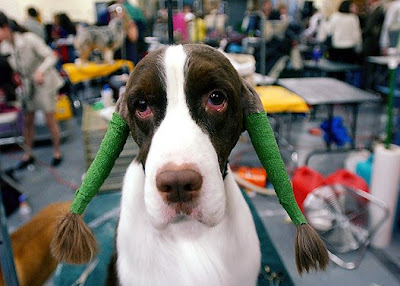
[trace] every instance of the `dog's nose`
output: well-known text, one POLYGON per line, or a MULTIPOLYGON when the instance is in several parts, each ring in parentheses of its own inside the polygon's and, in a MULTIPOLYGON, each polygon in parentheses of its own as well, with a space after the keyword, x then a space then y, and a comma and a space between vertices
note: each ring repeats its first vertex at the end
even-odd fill
POLYGON ((191 168, 180 169, 178 170, 173 168, 171 169, 164 169, 160 171, 156 177, 156 185, 161 194, 165 197, 167 201, 172 202, 189 202, 194 200, 197 196, 200 189, 202 185, 202 177, 199 172, 191 168))

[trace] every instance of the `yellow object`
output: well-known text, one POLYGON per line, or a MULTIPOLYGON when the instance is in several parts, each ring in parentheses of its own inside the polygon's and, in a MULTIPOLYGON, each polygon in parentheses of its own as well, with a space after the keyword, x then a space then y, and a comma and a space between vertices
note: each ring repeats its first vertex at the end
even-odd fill
POLYGON ((74 84, 84 81, 94 79, 94 78, 107 76, 116 71, 120 68, 125 66, 129 68, 129 71, 133 71, 134 65, 131 61, 127 60, 114 60, 116 61, 112 64, 103 63, 99 64, 95 62, 90 62, 84 65, 79 65, 72 63, 63 64, 62 66, 63 70, 67 73, 69 80, 74 84))
POLYGON ((308 113, 309 109, 304 99, 294 93, 283 87, 279 86, 258 86, 254 88, 256 92, 257 92, 261 99, 264 109, 268 113, 308 113))
POLYGON ((58 121, 63 121, 71 119, 73 115, 71 103, 66 95, 63 94, 58 97, 58 99, 56 105, 54 115, 55 113, 55 119, 58 121))
POLYGON ((194 43, 204 42, 204 40, 206 36, 207 28, 204 19, 198 18, 196 18, 193 27, 194 30, 191 34, 191 42, 194 43))

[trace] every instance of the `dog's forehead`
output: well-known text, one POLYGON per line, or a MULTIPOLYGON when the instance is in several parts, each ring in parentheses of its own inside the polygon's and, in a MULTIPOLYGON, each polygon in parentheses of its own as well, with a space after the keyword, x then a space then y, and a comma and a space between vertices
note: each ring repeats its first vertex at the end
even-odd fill
POLYGON ((188 76, 197 77, 206 77, 214 73, 218 73, 220 77, 231 80, 239 80, 237 73, 227 58, 219 51, 207 45, 192 44, 181 46, 174 46, 164 47, 150 53, 136 66, 128 83, 127 88, 132 87, 143 81, 149 81, 149 79, 156 81, 160 80, 165 84, 167 72, 172 73, 183 73, 185 83, 188 76))

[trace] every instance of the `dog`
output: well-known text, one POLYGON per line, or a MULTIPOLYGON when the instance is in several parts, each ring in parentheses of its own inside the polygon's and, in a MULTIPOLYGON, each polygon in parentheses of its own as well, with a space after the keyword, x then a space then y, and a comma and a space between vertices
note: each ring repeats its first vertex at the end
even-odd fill
MULTIPOLYGON (((42 285, 46 282, 57 267, 58 261, 51 255, 50 244, 52 240, 57 222, 59 217, 67 213, 71 202, 64 202, 54 203, 46 207, 39 212, 30 220, 10 235, 11 244, 19 285, 24 286, 38 286, 42 285)), ((0 268, 0 286, 6 285, 0 268)))
POLYGON ((84 65, 88 63, 91 52, 97 49, 101 51, 103 55, 105 62, 111 64, 113 63, 114 52, 123 45, 124 35, 123 18, 113 18, 107 26, 92 26, 84 27, 80 26, 77 31, 77 34, 74 42, 74 46, 76 49, 80 57, 76 64, 84 65))
POLYGON ((125 94, 120 97, 117 108, 129 125, 133 137, 140 147, 138 155, 128 168, 123 182, 120 217, 116 234, 116 271, 120 285, 208 285, 229 286, 256 285, 261 261, 260 247, 253 218, 229 167, 228 157, 244 129, 243 109, 247 100, 253 100, 247 84, 238 74, 229 61, 221 52, 204 45, 179 45, 165 47, 146 56, 135 68, 128 81, 125 94))

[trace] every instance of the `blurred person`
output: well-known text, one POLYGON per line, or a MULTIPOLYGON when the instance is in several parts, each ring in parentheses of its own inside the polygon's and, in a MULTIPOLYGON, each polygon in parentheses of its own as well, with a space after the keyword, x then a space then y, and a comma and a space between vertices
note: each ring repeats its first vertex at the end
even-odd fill
POLYGON ((331 41, 329 51, 329 59, 333 61, 352 63, 358 62, 359 54, 362 49, 362 36, 360 24, 358 16, 350 12, 351 2, 346 0, 341 3, 338 12, 333 13, 323 27, 325 31, 325 38, 331 36, 331 41))
POLYGON ((380 49, 379 40, 384 20, 385 14, 384 7, 382 1, 378 0, 368 0, 367 7, 367 12, 365 20, 365 25, 363 31, 363 57, 365 58, 369 56, 378 56, 380 53, 380 49))
POLYGON ((137 64, 141 58, 140 53, 138 48, 139 30, 137 25, 135 21, 131 19, 127 11, 122 5, 117 2, 108 7, 111 19, 118 17, 122 18, 124 25, 125 39, 121 48, 115 52, 114 59, 126 59, 131 61, 135 64, 137 64))
POLYGON ((282 20, 287 22, 291 22, 293 20, 292 16, 290 16, 288 12, 288 8, 286 4, 280 3, 278 6, 277 10, 279 11, 280 17, 279 16, 280 20, 282 20))
POLYGON ((53 41, 52 45, 58 52, 61 60, 61 64, 64 63, 69 63, 74 62, 76 57, 75 50, 73 46, 76 33, 76 28, 74 23, 70 20, 69 16, 65 13, 59 13, 54 16, 54 24, 52 30, 52 35, 53 41))
POLYGON ((184 5, 183 12, 184 14, 184 18, 187 23, 193 21, 195 18, 195 16, 190 5, 184 5))
POLYGON ((304 31, 302 35, 302 37, 306 39, 307 42, 316 42, 318 38, 324 17, 322 13, 319 10, 315 9, 312 15, 309 20, 308 26, 304 31))
POLYGON ((383 55, 387 55, 387 49, 391 46, 400 46, 400 35, 399 37, 400 30, 400 0, 396 0, 391 3, 386 12, 382 29, 379 42, 380 44, 381 52, 383 55), (396 39, 395 35, 397 34, 397 43, 390 42, 396 39))
POLYGON ((41 110, 45 113, 46 123, 50 131, 53 144, 53 158, 51 164, 55 166, 59 165, 62 160, 62 155, 60 147, 60 129, 54 115, 54 110, 56 103, 58 89, 62 87, 64 83, 62 79, 54 68, 57 58, 51 49, 47 46, 43 40, 34 33, 28 32, 14 21, 8 19, 4 13, 0 12, 0 54, 9 55, 8 60, 14 71, 18 73, 21 79, 22 94, 20 98, 24 115, 24 140, 25 146, 22 161, 18 163, 17 169, 21 169, 25 168, 35 160, 32 149, 34 138, 34 116, 36 111, 41 110))
POLYGON ((32 7, 29 7, 27 11, 28 16, 23 25, 25 29, 36 34, 40 37, 45 40, 45 31, 44 26, 40 23, 39 19, 39 15, 36 9, 32 7))
POLYGON ((137 50, 137 51, 139 55, 139 60, 144 56, 147 51, 147 44, 146 44, 144 39, 146 34, 147 25, 147 21, 145 16, 143 12, 140 8, 136 6, 131 4, 128 0, 117 0, 117 3, 122 4, 125 9, 130 17, 134 22, 138 30, 138 38, 136 42, 137 50))

